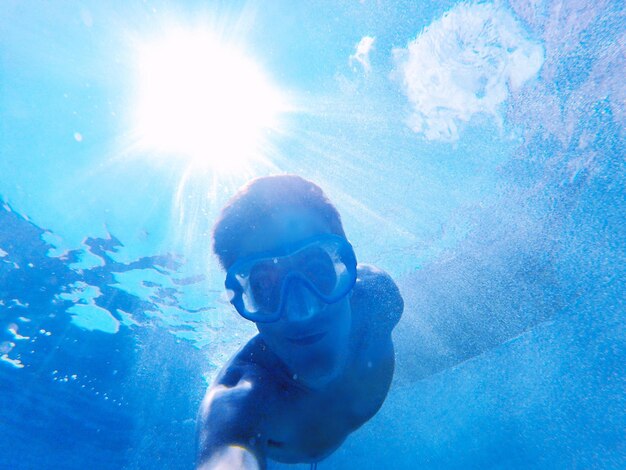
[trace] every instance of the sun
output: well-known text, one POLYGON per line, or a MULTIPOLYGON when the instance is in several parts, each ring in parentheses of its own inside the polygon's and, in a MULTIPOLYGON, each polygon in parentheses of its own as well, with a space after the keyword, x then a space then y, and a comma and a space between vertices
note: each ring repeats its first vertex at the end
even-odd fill
POLYGON ((222 40, 206 28, 198 29, 171 28, 160 37, 140 44, 137 51, 137 63, 136 104, 134 108, 134 136, 139 149, 159 155, 184 158, 194 165, 218 171, 235 171, 257 159, 263 159, 262 150, 267 132, 278 128, 278 116, 289 109, 284 94, 273 84, 259 65, 242 50, 222 40))

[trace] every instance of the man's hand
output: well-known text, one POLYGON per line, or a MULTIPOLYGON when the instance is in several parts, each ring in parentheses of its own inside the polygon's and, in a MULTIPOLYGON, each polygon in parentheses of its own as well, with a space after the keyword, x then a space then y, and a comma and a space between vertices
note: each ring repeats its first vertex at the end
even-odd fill
POLYGON ((240 446, 229 446, 213 453, 208 460, 199 463, 197 470, 262 470, 263 468, 253 453, 240 446))

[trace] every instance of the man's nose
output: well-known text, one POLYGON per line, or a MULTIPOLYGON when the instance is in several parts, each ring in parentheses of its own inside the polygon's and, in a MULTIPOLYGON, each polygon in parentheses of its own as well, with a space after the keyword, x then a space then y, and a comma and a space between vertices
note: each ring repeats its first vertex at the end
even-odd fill
POLYGON ((307 320, 313 317, 323 308, 323 304, 313 292, 304 284, 297 280, 293 280, 288 287, 284 313, 285 319, 291 321, 300 321, 307 320))

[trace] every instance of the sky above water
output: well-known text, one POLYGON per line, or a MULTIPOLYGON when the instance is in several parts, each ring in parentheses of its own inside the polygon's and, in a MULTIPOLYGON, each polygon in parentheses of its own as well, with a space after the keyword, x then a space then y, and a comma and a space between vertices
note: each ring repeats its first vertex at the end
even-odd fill
MULTIPOLYGON (((408 272, 463 234, 463 227, 451 227, 451 234, 443 234, 453 213, 490 192, 495 167, 505 159, 516 142, 515 129, 507 128, 499 113, 510 92, 535 77, 543 59, 541 46, 506 9, 490 5, 457 8, 441 20, 453 2, 307 2, 296 5, 290 2, 186 2, 184 6, 163 2, 65 2, 61 4, 7 1, 2 19, 2 171, 0 191, 6 202, 61 238, 70 247, 89 235, 116 234, 125 244, 130 256, 162 250, 198 250, 188 243, 205 237, 217 210, 234 190, 253 176, 274 173, 298 173, 319 183, 339 206, 351 237, 366 258, 396 273, 408 272), (228 66, 209 47, 228 47, 224 55, 242 54, 259 68, 282 100, 273 123, 262 129, 263 141, 255 150, 256 157, 233 171, 221 171, 219 161, 230 159, 222 143, 203 142, 206 162, 198 165, 175 147, 164 154, 158 146, 142 146, 136 134, 146 116, 136 116, 142 95, 165 72, 188 65, 174 60, 197 41, 193 54, 211 71, 228 66), (151 48, 162 69, 142 70, 142 49, 151 48), (188 37, 167 49, 173 37, 182 30, 188 37), (413 264, 404 263, 406 250, 412 250, 413 264), (455 76, 464 69, 474 68, 459 81, 455 76), (425 240, 433 241, 431 248, 415 248, 425 240)), ((242 118, 257 89, 238 69, 239 78, 232 92, 225 83, 209 83, 226 98, 225 108, 238 106, 231 144, 248 139, 242 118), (244 103, 234 103, 242 95, 244 103)), ((158 111, 177 115, 156 132, 163 134, 176 123, 198 129, 178 140, 189 140, 204 129, 185 107, 158 106, 166 94, 185 87, 174 79, 148 97, 158 111)))
MULTIPOLYGON (((397 278, 409 274, 455 247, 472 229, 469 209, 490 204, 501 182, 500 169, 522 142, 522 130, 505 118, 508 103, 536 81, 546 56, 542 43, 510 9, 498 3, 458 4, 451 2, 389 2, 359 1, 285 2, 106 2, 6 2, 0 19, 2 136, 0 195, 11 208, 49 231, 43 237, 57 249, 51 255, 82 247, 83 257, 73 268, 86 269, 103 265, 83 242, 84 238, 115 236, 123 244, 112 256, 121 263, 156 254, 173 253, 184 258, 183 272, 207 278, 183 297, 190 309, 220 303, 218 318, 231 318, 227 303, 219 300, 224 278, 210 252, 210 228, 226 200, 251 177, 294 172, 319 183, 338 207, 359 261, 376 264, 397 278)), ((93 310, 98 291, 79 289, 81 301, 93 307, 73 314, 78 326, 114 330, 118 321, 93 310)), ((128 292, 143 297, 154 272, 117 273, 116 280, 128 292)), ((178 318, 180 312, 163 309, 163 319, 178 318)))

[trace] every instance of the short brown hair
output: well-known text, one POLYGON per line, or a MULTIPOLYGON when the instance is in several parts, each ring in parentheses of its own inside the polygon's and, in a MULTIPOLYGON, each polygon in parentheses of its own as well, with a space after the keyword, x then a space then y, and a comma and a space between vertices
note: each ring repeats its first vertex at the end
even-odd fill
POLYGON ((315 184, 296 175, 280 175, 257 178, 251 181, 239 190, 229 201, 222 211, 213 229, 213 251, 218 257, 221 265, 226 271, 236 260, 240 250, 241 240, 254 230, 257 224, 264 219, 270 217, 276 209, 288 207, 295 207, 312 210, 319 214, 326 222, 332 233, 345 237, 340 215, 335 207, 327 198, 320 187, 315 184))

